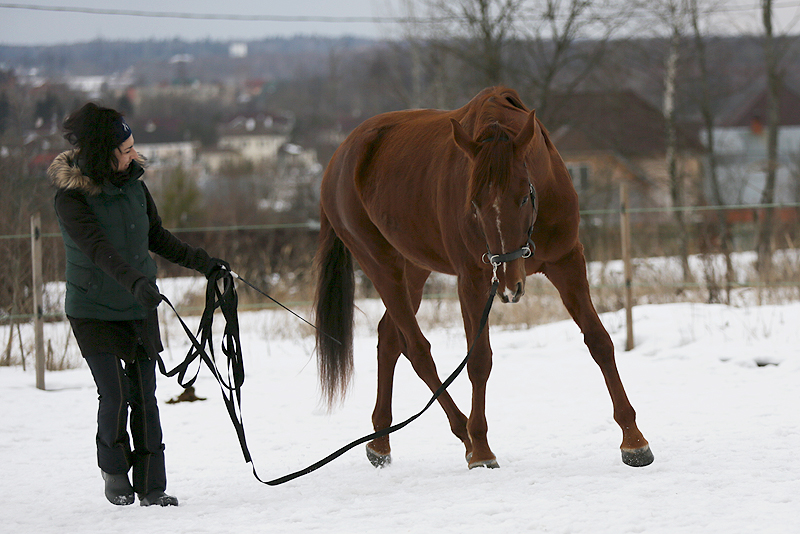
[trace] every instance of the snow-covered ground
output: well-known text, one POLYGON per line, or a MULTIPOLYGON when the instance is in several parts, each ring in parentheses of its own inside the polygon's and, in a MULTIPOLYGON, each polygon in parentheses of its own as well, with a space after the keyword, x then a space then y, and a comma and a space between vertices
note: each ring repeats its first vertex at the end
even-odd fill
MULTIPOLYGON (((203 402, 166 404, 182 390, 173 380, 160 377, 158 394, 165 437, 170 492, 181 500, 179 508, 116 507, 106 502, 94 449, 96 391, 87 367, 46 373, 47 391, 36 390, 32 366, 0 368, 2 482, 0 486, 0 533, 205 533, 308 532, 607 533, 800 533, 800 303, 775 306, 670 304, 634 308, 636 348, 624 353, 624 312, 606 313, 602 317, 618 348, 617 363, 640 426, 655 452, 655 463, 640 469, 622 464, 618 448, 622 434, 612 418, 609 394, 574 322, 559 322, 526 329, 492 328, 494 365, 486 399, 490 442, 502 468, 467 470, 460 442, 453 436, 438 405, 392 437, 394 464, 383 470, 372 468, 361 446, 315 472, 276 488, 259 484, 244 460, 217 386, 206 369, 196 385, 203 402)), ((282 311, 240 312, 241 331, 247 377, 243 390, 243 414, 248 441, 259 476, 269 480, 305 467, 369 431, 375 392, 375 323, 380 314, 380 303, 361 302, 355 343, 356 375, 354 386, 344 406, 330 414, 319 408, 311 329, 282 311)), ((420 410, 431 394, 401 358, 395 387, 394 412, 397 422, 420 410)), ((442 376, 449 374, 465 355, 466 344, 460 327, 426 329, 442 376)), ((167 365, 181 361, 188 345, 168 309, 162 309, 167 365)), ((55 353, 80 361, 64 322, 46 325, 55 353)), ((469 410, 469 380, 461 375, 450 388, 461 410, 469 410)), ((177 288, 161 285, 169 298, 177 288)), ((442 306, 438 313, 458 313, 442 306)))

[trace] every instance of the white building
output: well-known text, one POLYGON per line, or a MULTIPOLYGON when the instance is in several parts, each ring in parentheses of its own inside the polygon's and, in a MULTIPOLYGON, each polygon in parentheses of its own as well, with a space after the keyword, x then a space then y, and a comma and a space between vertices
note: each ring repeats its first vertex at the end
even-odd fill
POLYGON ((153 168, 170 167, 175 167, 179 165, 185 168, 191 167, 197 159, 197 155, 200 144, 198 141, 177 141, 175 142, 151 143, 136 143, 136 150, 140 154, 147 160, 148 166, 153 168))
MULTIPOLYGON (((761 202, 761 195, 765 185, 767 165, 766 89, 762 89, 739 106, 714 129, 714 147, 718 163, 717 172, 725 204, 757 204, 761 202)), ((778 162, 776 181, 775 202, 800 202, 800 96, 784 87, 779 93, 778 162)), ((701 135, 704 143, 708 142, 708 134, 704 130, 701 135)))
POLYGON ((232 150, 240 154, 243 160, 255 164, 259 164, 276 160, 280 149, 289 140, 294 121, 293 117, 286 115, 272 115, 262 114, 247 116, 238 116, 222 126, 219 133, 218 148, 232 150))

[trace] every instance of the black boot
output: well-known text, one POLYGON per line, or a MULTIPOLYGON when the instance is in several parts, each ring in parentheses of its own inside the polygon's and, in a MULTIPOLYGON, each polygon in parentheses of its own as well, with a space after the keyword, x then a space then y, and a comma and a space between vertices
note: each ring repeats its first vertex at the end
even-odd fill
POLYGON ((178 506, 178 500, 176 497, 168 495, 163 491, 159 490, 155 490, 146 495, 139 495, 140 505, 145 506, 157 505, 164 506, 178 506))
POLYGON ((133 503, 135 499, 134 491, 129 480, 127 473, 118 475, 112 475, 101 470, 102 476, 105 482, 105 496, 113 505, 129 505, 133 503))

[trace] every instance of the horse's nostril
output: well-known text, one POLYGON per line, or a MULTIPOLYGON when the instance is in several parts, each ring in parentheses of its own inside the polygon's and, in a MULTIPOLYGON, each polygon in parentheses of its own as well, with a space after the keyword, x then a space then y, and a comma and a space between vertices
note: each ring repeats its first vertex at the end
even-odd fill
POLYGON ((524 286, 522 282, 518 282, 516 289, 516 291, 514 294, 512 302, 516 303, 517 302, 519 301, 524 294, 524 286))

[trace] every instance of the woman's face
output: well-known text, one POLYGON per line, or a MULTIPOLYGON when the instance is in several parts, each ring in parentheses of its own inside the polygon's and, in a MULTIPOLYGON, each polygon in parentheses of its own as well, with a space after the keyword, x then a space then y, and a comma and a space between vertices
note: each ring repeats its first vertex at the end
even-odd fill
POLYGON ((137 158, 138 154, 134 148, 134 137, 133 134, 115 149, 115 155, 118 162, 118 166, 116 170, 119 172, 125 171, 133 160, 137 158))

